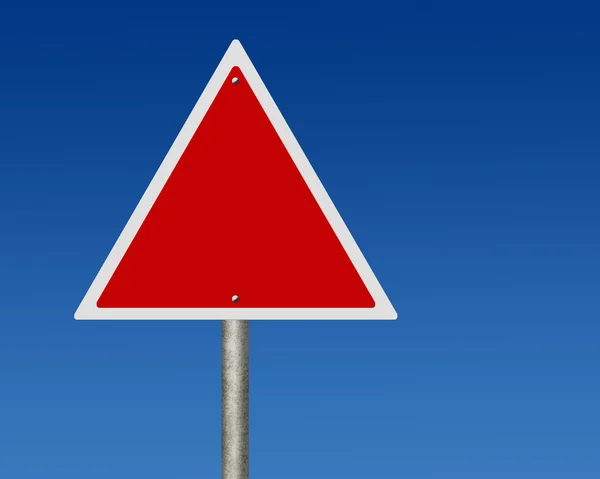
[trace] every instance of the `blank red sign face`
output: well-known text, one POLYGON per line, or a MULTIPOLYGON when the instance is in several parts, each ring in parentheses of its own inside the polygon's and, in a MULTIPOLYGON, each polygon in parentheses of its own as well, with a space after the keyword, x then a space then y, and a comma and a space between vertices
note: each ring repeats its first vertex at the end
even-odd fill
POLYGON ((374 301, 239 68, 235 67, 231 71, 97 302, 100 308, 373 308, 374 301), (240 299, 232 303, 234 294, 240 299))

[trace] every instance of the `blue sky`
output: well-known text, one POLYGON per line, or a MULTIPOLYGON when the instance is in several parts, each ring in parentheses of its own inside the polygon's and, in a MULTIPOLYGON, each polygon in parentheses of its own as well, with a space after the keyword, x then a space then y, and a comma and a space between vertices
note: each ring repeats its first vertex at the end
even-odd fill
POLYGON ((600 42, 598 6, 575 2, 446 3, 432 2, 313 4, 301 7, 245 7, 229 2, 224 7, 1 8, 0 22, 0 479, 220 477, 220 324, 216 322, 76 322, 72 315, 231 40, 240 39, 398 312, 396 322, 255 322, 251 324, 251 476, 262 478, 369 478, 394 479, 597 478, 600 474, 600 299, 600 240, 598 179, 600 174, 600 42))

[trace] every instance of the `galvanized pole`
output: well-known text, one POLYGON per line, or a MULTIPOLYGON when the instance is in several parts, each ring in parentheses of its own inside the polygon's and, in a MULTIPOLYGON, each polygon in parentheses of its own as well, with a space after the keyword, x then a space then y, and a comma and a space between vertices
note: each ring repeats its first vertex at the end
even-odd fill
POLYGON ((248 479, 249 475, 249 322, 240 320, 222 320, 222 479, 248 479))

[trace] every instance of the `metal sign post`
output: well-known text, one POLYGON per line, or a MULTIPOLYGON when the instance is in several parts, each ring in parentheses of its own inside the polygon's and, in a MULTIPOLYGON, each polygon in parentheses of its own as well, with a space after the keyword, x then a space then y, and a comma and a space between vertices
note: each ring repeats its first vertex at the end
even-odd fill
POLYGON ((249 475, 249 322, 240 320, 222 320, 222 479, 248 479, 249 475))

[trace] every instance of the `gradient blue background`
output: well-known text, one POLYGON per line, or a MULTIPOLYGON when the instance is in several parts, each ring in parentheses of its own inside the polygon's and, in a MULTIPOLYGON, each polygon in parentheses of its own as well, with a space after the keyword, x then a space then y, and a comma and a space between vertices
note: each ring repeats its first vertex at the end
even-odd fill
POLYGON ((373 2, 283 7, 264 5, 251 8, 225 1, 222 8, 1 8, 0 26, 0 479, 220 478, 220 324, 216 322, 76 322, 72 315, 231 40, 239 37, 400 315, 396 322, 255 322, 251 324, 251 475, 255 478, 503 479, 600 478, 600 225, 600 50, 599 9, 579 3, 411 2, 398 4, 373 2))

